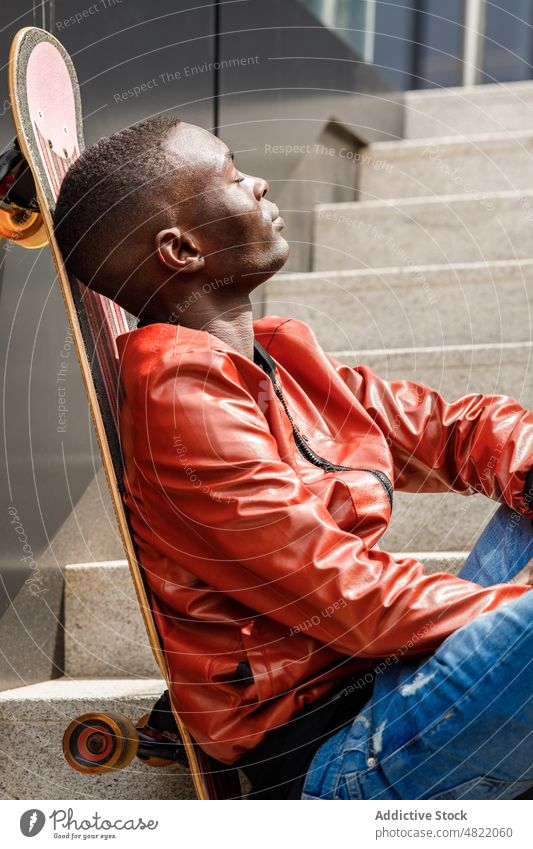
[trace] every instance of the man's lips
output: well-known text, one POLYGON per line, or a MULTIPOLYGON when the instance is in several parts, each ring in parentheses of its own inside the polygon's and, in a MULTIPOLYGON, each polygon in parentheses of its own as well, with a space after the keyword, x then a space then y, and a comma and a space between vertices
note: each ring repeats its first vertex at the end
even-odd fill
POLYGON ((281 229, 285 226, 285 222, 283 218, 279 215, 279 208, 274 204, 272 212, 272 224, 281 229))

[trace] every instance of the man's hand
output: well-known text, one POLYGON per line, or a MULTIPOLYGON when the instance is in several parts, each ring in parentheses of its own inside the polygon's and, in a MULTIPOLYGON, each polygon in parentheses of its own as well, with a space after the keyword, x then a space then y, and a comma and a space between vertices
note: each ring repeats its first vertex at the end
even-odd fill
POLYGON ((509 583, 518 584, 526 584, 533 585, 533 557, 521 571, 510 580, 509 583))

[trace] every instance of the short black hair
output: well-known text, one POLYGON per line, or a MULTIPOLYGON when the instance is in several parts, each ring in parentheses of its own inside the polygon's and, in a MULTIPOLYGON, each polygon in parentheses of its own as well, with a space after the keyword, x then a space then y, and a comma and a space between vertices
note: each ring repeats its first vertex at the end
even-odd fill
POLYGON ((170 132, 181 123, 179 117, 158 117, 146 119, 100 140, 84 150, 67 172, 62 183, 54 214, 54 233, 67 268, 88 286, 111 296, 120 276, 124 281, 135 269, 128 266, 128 256, 137 264, 138 258, 134 252, 120 250, 131 236, 135 237, 144 222, 168 211, 168 200, 165 196, 164 175, 177 165, 164 144, 170 132))

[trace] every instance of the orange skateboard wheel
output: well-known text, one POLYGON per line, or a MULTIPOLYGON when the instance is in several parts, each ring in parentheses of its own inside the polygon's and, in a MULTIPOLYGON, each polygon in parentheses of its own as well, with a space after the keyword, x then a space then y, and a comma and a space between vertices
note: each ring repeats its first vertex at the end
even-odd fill
POLYGON ((48 243, 48 238, 42 215, 38 212, 30 212, 26 210, 12 206, 9 210, 0 208, 0 235, 6 239, 27 248, 34 249, 40 248, 44 246, 48 243))
POLYGON ((139 739, 136 727, 125 715, 117 712, 89 713, 79 716, 70 723, 63 736, 63 751, 66 759, 71 767, 82 773, 98 773, 119 770, 127 766, 135 757, 138 751, 139 739))

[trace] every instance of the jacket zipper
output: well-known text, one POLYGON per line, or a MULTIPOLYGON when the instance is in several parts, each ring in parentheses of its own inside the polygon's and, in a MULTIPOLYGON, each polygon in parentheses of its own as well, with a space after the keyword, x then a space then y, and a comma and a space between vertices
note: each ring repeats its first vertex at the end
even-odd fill
POLYGON ((300 453, 311 463, 327 472, 344 471, 363 471, 372 474, 382 485, 386 493, 390 508, 392 511, 393 501, 393 488, 391 483, 387 476, 382 472, 374 469, 350 467, 341 465, 334 464, 314 452, 308 443, 308 439, 299 429, 296 425, 293 419, 280 386, 274 374, 271 372, 270 377, 272 381, 276 395, 280 401, 283 407, 291 425, 294 439, 300 453))

